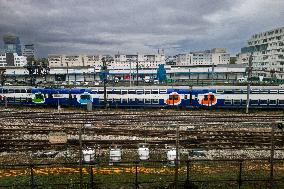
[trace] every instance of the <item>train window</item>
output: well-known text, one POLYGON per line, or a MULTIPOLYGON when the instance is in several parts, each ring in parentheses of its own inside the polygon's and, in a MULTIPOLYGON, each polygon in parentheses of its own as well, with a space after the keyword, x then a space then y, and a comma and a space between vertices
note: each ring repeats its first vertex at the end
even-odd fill
POLYGON ((232 94, 233 93, 232 90, 226 90, 225 89, 224 94, 232 94))
POLYGON ((3 93, 8 93, 8 89, 3 89, 3 93))
POLYGON ((104 90, 100 90, 99 89, 98 94, 104 94, 104 90))
POLYGON ((121 93, 122 95, 127 94, 127 91, 126 90, 122 90, 121 93))
POLYGON ((241 104, 241 100, 233 100, 233 104, 236 105, 240 105, 241 104))
POLYGON ((232 104, 232 100, 226 99, 224 102, 225 105, 231 105, 232 104))
POLYGON ((284 105, 284 100, 280 100, 278 101, 279 105, 284 105))
POLYGON ((119 99, 114 99, 113 101, 116 103, 120 103, 122 101, 119 99))
POLYGON ((128 99, 129 102, 135 102, 135 99, 130 99, 132 98, 128 99))
POLYGON ((129 89, 128 94, 136 94, 136 91, 134 90, 130 90, 129 89))
POLYGON ((160 92, 158 93, 162 94, 166 94, 167 92, 167 90, 165 89, 160 89, 160 92))
POLYGON ((260 90, 260 94, 261 93, 265 94, 269 92, 268 90, 260 90))
POLYGON ((204 95, 204 101, 208 101, 208 95, 204 95))
POLYGON ((158 94, 158 90, 152 90, 152 94, 158 94))
POLYGON ((69 99, 72 99, 72 95, 73 94, 69 93, 69 99))
POLYGON ((32 90, 30 89, 25 90, 28 92, 26 93, 32 93, 32 90))
POLYGON ((127 103, 128 102, 127 99, 122 99, 122 103, 127 103))
POLYGON ((142 90, 137 90, 136 93, 139 94, 144 94, 144 91, 142 90))
POLYGON ((184 99, 187 99, 187 95, 184 95, 184 99))
POLYGON ((252 88, 251 93, 256 94, 254 93, 259 93, 259 90, 257 89, 253 89, 252 88))
POLYGON ((270 90, 270 93, 273 94, 277 94, 279 92, 276 90, 270 90))
POLYGON ((242 100, 242 104, 245 105, 247 104, 247 100, 242 100))
POLYGON ((15 93, 21 93, 20 89, 15 89, 15 93))
POLYGON ((252 100, 250 101, 251 105, 258 105, 258 100, 252 100))
POLYGON ((21 102, 21 98, 15 98, 15 102, 21 102))
POLYGON ((152 99, 152 104, 158 104, 159 102, 159 100, 157 99, 152 99))
POLYGON ((14 93, 14 89, 8 89, 8 93, 14 93))
POLYGON ((276 105, 277 101, 275 100, 269 100, 269 104, 272 105, 276 105))
POLYGON ((92 90, 91 93, 93 94, 97 94, 98 92, 98 90, 92 90))
POLYGON ((14 102, 15 99, 12 97, 7 97, 7 101, 10 102, 14 102))
POLYGON ((145 94, 151 94, 151 91, 149 90, 145 90, 145 94))
POLYGON ((3 89, 0 89, 0 93, 3 93, 3 89))
POLYGON ((233 93, 239 94, 243 92, 239 89, 237 89, 233 91, 235 92, 233 93))
POLYGON ((214 101, 215 96, 213 95, 210 96, 210 101, 214 101))
POLYGON ((178 100, 178 95, 169 95, 169 100, 178 100))
POLYGON ((145 99, 145 104, 151 104, 151 100, 149 99, 145 99))
POLYGON ((279 94, 284 94, 284 90, 279 90, 279 94))
POLYGON ((121 94, 121 91, 119 90, 113 90, 113 93, 111 94, 121 94))
POLYGON ((268 101, 266 100, 259 100, 260 104, 263 105, 267 105, 268 101))
POLYGON ((111 90, 107 90, 107 94, 113 94, 113 91, 111 90))
POLYGON ((26 93, 26 90, 25 89, 21 89, 21 93, 26 93))
POLYGON ((144 99, 138 99, 138 103, 142 103, 143 104, 144 103, 144 99))
POLYGON ((50 92, 48 95, 48 99, 49 97, 50 99, 54 97, 53 96, 50 92))
POLYGON ((222 94, 223 92, 224 94, 224 90, 217 90, 216 93, 222 94))

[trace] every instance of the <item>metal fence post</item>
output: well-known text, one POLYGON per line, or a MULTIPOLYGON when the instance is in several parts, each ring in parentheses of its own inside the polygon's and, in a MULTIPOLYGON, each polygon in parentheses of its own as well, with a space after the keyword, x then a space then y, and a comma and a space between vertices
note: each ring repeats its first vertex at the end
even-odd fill
POLYGON ((242 168, 243 160, 240 160, 239 165, 239 171, 238 184, 238 188, 241 189, 242 181, 242 168))
POLYGON ((94 166, 90 165, 90 188, 93 189, 94 188, 93 177, 93 167, 94 166))
POLYGON ((187 179, 186 179, 188 183, 189 181, 189 160, 186 161, 187 171, 187 179))
POLYGON ((138 178, 138 163, 136 160, 135 165, 135 185, 136 189, 139 189, 138 178))
POLYGON ((30 164, 30 179, 31 189, 34 189, 35 188, 34 183, 34 175, 33 172, 34 174, 33 169, 34 165, 32 164, 30 164))

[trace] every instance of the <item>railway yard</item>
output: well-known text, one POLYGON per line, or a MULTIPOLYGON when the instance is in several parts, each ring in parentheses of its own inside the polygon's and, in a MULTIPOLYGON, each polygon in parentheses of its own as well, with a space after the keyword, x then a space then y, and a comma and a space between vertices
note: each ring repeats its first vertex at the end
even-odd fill
MULTIPOLYGON (((179 143, 181 151, 186 153, 191 149, 202 149, 208 159, 237 157, 248 158, 265 158, 270 155, 271 141, 271 128, 276 121, 283 120, 284 116, 282 111, 259 111, 249 114, 245 114, 240 111, 208 110, 129 110, 115 110, 109 111, 103 110, 99 110, 91 112, 85 112, 81 110, 65 110, 60 112, 49 109, 24 110, 8 109, 0 110, 1 142, 1 161, 12 161, 13 158, 2 158, 9 154, 16 158, 15 153, 29 153, 44 152, 53 150, 60 151, 78 151, 79 128, 82 127, 82 140, 83 148, 89 148, 100 149, 95 153, 99 156, 105 154, 110 147, 114 145, 118 146, 126 153, 131 151, 136 152, 137 148, 140 143, 147 143, 150 150, 150 154, 154 154, 161 153, 165 150, 165 146, 174 146, 176 143, 176 127, 179 126, 179 143), (67 143, 63 144, 50 144, 49 139, 50 133, 65 133, 67 136, 67 143)), ((275 154, 275 158, 283 158, 284 136, 282 130, 275 130, 274 136, 275 154)), ((26 158, 22 158, 14 161, 24 161, 26 158)), ((159 158, 164 158, 162 154, 159 158)), ((134 156, 129 159, 133 160, 134 156)))
MULTIPOLYGON (((274 173, 274 183, 278 187, 282 187, 284 150, 284 131, 277 128, 276 122, 284 119, 283 111, 254 110, 249 114, 245 114, 243 110, 193 110, 171 109, 116 109, 108 110, 96 109, 90 112, 80 109, 68 108, 59 110, 50 108, 22 108, 4 108, 0 110, 0 162, 1 166, 0 173, 0 187, 5 186, 14 187, 15 185, 31 186, 31 188, 45 188, 46 184, 62 182, 62 188, 161 188, 171 188, 167 183, 178 183, 182 180, 190 180, 196 183, 201 188, 227 188, 228 182, 233 187, 240 188, 246 182, 255 184, 248 184, 246 188, 257 188, 265 185, 256 185, 257 182, 271 183, 267 180, 272 162, 270 158, 273 143, 274 173), (172 148, 179 149, 180 159, 180 167, 176 169, 179 173, 179 181, 174 181, 175 167, 163 163, 169 161, 167 153, 172 148), (79 168, 78 164, 80 157, 80 150, 92 149, 95 157, 93 164, 79 168), (120 149, 122 159, 117 161, 115 165, 110 164, 110 149, 120 149), (147 161, 139 159, 138 147, 143 144, 149 148, 149 157, 147 161), (61 134, 68 139, 63 143, 52 143, 49 138, 55 134, 61 134), (79 185, 79 180, 90 184, 86 185, 79 185), (222 179, 223 184, 217 181, 222 179), (212 179, 217 182, 212 184, 212 179), (79 179, 78 173, 82 175, 79 179)), ((52 188, 59 188, 55 184, 52 188)))

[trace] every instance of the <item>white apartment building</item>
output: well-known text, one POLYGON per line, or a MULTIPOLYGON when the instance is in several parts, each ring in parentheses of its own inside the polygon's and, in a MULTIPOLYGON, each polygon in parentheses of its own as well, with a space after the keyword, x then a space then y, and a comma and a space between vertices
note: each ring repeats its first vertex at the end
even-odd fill
POLYGON ((1 53, 0 56, 0 67, 5 67, 9 66, 14 67, 12 66, 18 67, 22 67, 26 65, 27 63, 27 58, 24 56, 20 56, 16 53, 10 54, 10 58, 7 58, 7 53, 1 53))
POLYGON ((176 65, 179 66, 208 66, 224 64, 229 64, 230 60, 230 54, 226 53, 226 49, 224 48, 213 48, 215 49, 196 52, 192 52, 184 54, 180 54, 176 56, 176 65))
POLYGON ((280 27, 282 28, 277 28, 272 30, 256 34, 253 35, 247 42, 247 46, 242 48, 240 53, 237 56, 237 63, 240 64, 248 63, 248 59, 251 53, 253 57, 252 63, 253 71, 253 76, 276 77, 279 79, 284 79, 284 27, 280 27))
POLYGON ((165 57, 164 53, 160 53, 156 54, 146 55, 142 54, 130 55, 121 54, 117 54, 114 56, 114 60, 111 65, 113 67, 122 67, 129 68, 131 67, 136 69, 137 63, 139 68, 157 68, 159 65, 164 64, 165 64, 165 57))
POLYGON ((6 60, 6 53, 1 53, 0 56, 0 67, 5 67, 7 65, 6 60))
POLYGON ((49 65, 51 67, 95 67, 97 68, 102 66, 103 65, 102 60, 103 57, 109 57, 106 55, 54 55, 56 54, 52 55, 48 55, 48 59, 49 65))

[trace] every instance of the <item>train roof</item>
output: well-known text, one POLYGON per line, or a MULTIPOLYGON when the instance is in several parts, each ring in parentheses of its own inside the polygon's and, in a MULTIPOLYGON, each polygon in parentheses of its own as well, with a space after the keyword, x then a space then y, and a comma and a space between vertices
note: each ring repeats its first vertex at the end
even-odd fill
MULTIPOLYGON (((235 89, 247 89, 247 86, 192 86, 194 87, 188 86, 164 86, 155 85, 151 86, 125 86, 111 87, 107 87, 107 90, 118 89, 116 90, 129 89, 137 90, 142 89, 188 89, 199 90, 212 89, 210 90, 217 89, 228 89, 226 90, 235 89)), ((69 90, 75 91, 79 91, 77 92, 88 90, 97 90, 95 89, 103 90, 103 87, 84 87, 64 88, 37 88, 29 86, 5 86, 1 87, 0 85, 0 88, 11 89, 24 89, 43 90, 55 90, 63 92, 64 91, 71 91, 69 90)), ((281 86, 251 86, 251 89, 284 89, 284 85, 279 85, 281 86)))

